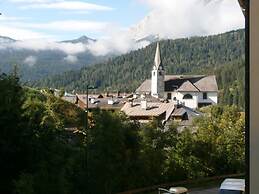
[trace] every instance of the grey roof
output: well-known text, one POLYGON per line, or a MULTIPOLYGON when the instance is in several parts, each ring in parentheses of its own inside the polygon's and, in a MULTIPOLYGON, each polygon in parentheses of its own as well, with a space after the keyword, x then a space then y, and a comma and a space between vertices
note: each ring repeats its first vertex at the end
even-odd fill
POLYGON ((201 91, 218 91, 218 88, 216 79, 215 75, 211 75, 213 76, 207 76, 202 78, 193 84, 201 91))
POLYGON ((170 118, 169 117, 168 115, 172 115, 171 114, 174 109, 174 103, 169 103, 155 102, 148 102, 148 108, 146 109, 142 109, 140 104, 134 104, 133 107, 130 103, 126 103, 122 108, 121 111, 125 112, 126 115, 134 117, 139 116, 152 116, 156 117, 161 115, 164 113, 166 113, 166 118, 170 118))
POLYGON ((196 92, 200 90, 192 84, 189 80, 187 80, 176 90, 179 91, 185 91, 196 92))
MULTIPOLYGON (((216 78, 214 75, 210 76, 198 75, 166 75, 165 78, 165 91, 169 92, 170 91, 175 91, 188 92, 192 91, 209 92, 218 92, 218 88, 216 78)), ((151 80, 147 78, 136 90, 136 92, 144 93, 148 93, 151 92, 151 80)))
MULTIPOLYGON (((115 98, 106 97, 102 98, 95 98, 96 102, 95 103, 91 103, 90 99, 88 102, 88 108, 91 109, 99 108, 102 109, 120 109, 127 101, 127 99, 123 98, 115 98), (108 100, 110 100, 112 99, 116 101, 116 103, 112 104, 108 104, 108 100)), ((79 100, 84 103, 85 108, 86 106, 86 95, 77 94, 78 100, 79 100)), ((93 95, 89 95, 89 100, 90 98, 93 95)))
POLYGON ((186 110, 185 109, 181 107, 182 108, 178 108, 173 111, 172 116, 183 116, 186 112, 186 110))
POLYGON ((136 92, 144 92, 144 93, 152 91, 151 90, 151 80, 149 79, 145 80, 136 90, 136 92))
POLYGON ((172 117, 177 116, 182 116, 186 113, 188 117, 188 119, 187 120, 183 120, 179 123, 177 124, 180 126, 192 126, 193 120, 193 119, 202 115, 202 113, 190 108, 183 105, 180 105, 180 107, 174 109, 173 114, 172 112, 172 117))

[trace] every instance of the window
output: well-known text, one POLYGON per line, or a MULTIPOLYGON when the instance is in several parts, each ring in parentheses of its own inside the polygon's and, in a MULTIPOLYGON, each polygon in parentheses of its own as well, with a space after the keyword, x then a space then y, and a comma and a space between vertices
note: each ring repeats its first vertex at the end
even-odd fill
POLYGON ((172 97, 171 93, 167 93, 167 99, 172 99, 172 97))
POLYGON ((162 74, 162 72, 160 70, 159 73, 160 77, 162 74))
POLYGON ((153 72, 153 76, 155 76, 155 72, 153 72))
POLYGON ((183 99, 192 99, 193 98, 191 94, 185 94, 183 97, 183 99))
POLYGON ((207 93, 205 91, 203 94, 203 99, 208 99, 207 93))

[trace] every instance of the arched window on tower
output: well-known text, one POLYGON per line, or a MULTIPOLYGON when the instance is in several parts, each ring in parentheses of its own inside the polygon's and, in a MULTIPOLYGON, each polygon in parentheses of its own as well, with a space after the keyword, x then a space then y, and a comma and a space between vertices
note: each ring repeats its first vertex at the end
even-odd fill
POLYGON ((193 99, 193 96, 190 94, 185 94, 183 97, 183 99, 193 99))

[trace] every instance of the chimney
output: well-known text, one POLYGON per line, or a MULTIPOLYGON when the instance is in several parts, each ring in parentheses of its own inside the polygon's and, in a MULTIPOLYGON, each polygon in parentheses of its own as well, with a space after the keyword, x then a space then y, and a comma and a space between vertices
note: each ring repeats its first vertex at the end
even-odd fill
POLYGON ((128 100, 130 104, 130 107, 133 107, 133 98, 129 98, 129 100, 128 100))
POLYGON ((141 103, 141 109, 147 110, 147 101, 146 100, 142 100, 141 103))

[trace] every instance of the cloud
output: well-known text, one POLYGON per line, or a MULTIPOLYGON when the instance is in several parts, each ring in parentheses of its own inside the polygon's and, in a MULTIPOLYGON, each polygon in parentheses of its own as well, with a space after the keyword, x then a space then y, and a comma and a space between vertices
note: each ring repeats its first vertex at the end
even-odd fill
POLYGON ((30 66, 30 67, 35 65, 37 61, 37 57, 33 56, 27 56, 29 57, 25 58, 24 63, 30 66))
POLYGON ((16 42, 11 44, 5 45, 5 48, 20 49, 25 49, 37 51, 50 50, 59 50, 67 54, 72 55, 73 55, 84 52, 87 50, 87 46, 81 43, 75 43, 77 44, 69 43, 64 43, 49 41, 50 40, 39 39, 41 40, 36 40, 18 41, 16 42))
POLYGON ((69 55, 65 57, 64 60, 68 62, 73 64, 77 62, 78 60, 77 56, 71 55, 69 55))
MULTIPOLYGON (((85 10, 104 11, 110 11, 114 9, 111 7, 100 5, 92 3, 89 3, 81 1, 64 1, 48 2, 44 2, 44 0, 42 4, 42 2, 30 4, 22 6, 20 7, 23 9, 51 9, 70 10, 85 10)), ((42 0, 38 0, 40 1, 42 0)))
POLYGON ((0 20, 1 21, 18 21, 26 19, 23 17, 15 17, 11 16, 1 15, 0 20))
POLYGON ((151 8, 151 12, 137 25, 132 27, 131 31, 136 39, 152 34, 159 34, 163 38, 178 38, 194 36, 214 34, 222 33, 227 31, 244 27, 244 18, 241 11, 239 6, 238 1, 228 0, 210 0, 212 1, 204 0, 162 0, 158 1, 152 0, 141 0, 145 3, 151 8))
POLYGON ((1 36, 6 36, 19 40, 24 39, 22 40, 31 39, 48 38, 50 38, 50 36, 46 34, 37 32, 21 27, 17 27, 11 26, 7 24, 1 24, 0 33, 1 36))
POLYGON ((90 32, 96 31, 100 31, 105 30, 105 29, 108 24, 104 22, 99 22, 84 20, 65 20, 63 21, 55 21, 44 23, 13 23, 13 25, 18 26, 35 29, 44 29, 49 30, 62 31, 62 32, 66 31, 70 32, 72 31, 77 32, 82 31, 80 32, 92 31, 90 32))
MULTIPOLYGON (((90 44, 89 48, 92 53, 96 55, 105 55, 111 53, 115 53, 119 54, 147 46, 151 42, 145 41, 136 43, 135 41, 146 37, 150 35, 159 35, 160 38, 168 39, 173 39, 186 37, 211 35, 237 29, 244 28, 244 18, 237 1, 227 0, 149 0, 142 0, 139 2, 147 4, 151 9, 150 13, 142 20, 137 24, 128 30, 122 30, 117 27, 118 30, 108 31, 108 38, 102 39, 99 40, 90 44)), ((110 26, 110 29, 116 29, 116 28, 110 26)))
POLYGON ((88 48, 92 54, 99 56, 99 55, 116 54, 120 54, 130 52, 128 51, 133 50, 147 46, 150 42, 143 42, 137 43, 131 36, 128 32, 123 30, 118 29, 111 32, 110 31, 109 37, 97 40, 98 41, 92 42, 88 45, 88 48))

